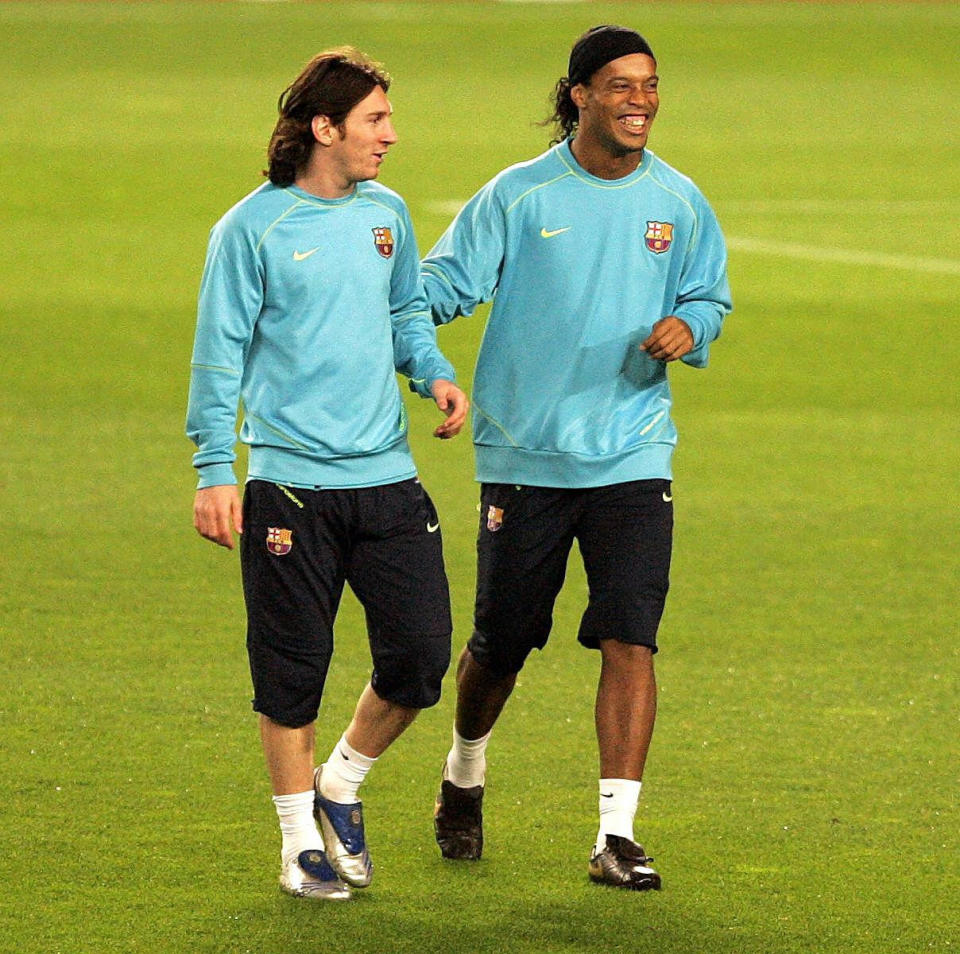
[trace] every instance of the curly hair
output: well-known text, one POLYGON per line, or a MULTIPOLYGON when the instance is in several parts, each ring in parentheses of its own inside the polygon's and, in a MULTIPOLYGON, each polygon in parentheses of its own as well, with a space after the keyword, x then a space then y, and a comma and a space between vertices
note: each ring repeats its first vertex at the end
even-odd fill
POLYGON ((313 57, 293 82, 281 94, 278 100, 279 117, 268 145, 268 168, 262 172, 275 184, 283 187, 292 184, 310 156, 315 142, 311 121, 318 115, 326 116, 341 132, 348 113, 378 85, 387 92, 391 81, 383 67, 353 47, 346 46, 322 52, 313 57))
POLYGON ((555 137, 550 141, 550 145, 555 145, 574 135, 579 119, 579 111, 571 97, 572 85, 568 77, 561 77, 557 82, 551 98, 552 114, 539 124, 543 126, 554 125, 555 137))

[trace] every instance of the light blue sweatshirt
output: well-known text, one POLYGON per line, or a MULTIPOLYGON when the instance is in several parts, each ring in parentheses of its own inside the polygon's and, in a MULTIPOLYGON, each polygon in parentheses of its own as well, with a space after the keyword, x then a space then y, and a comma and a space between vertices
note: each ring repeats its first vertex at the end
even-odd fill
POLYGON ((670 416, 671 397, 665 366, 637 348, 660 318, 674 314, 690 325, 695 349, 682 360, 696 367, 706 366, 709 347, 731 307, 724 240, 714 214, 696 185, 646 149, 638 169, 618 181, 596 178, 579 166, 566 140, 535 159, 506 169, 480 190, 462 210, 422 263, 425 290, 437 325, 472 313, 479 303, 494 300, 478 355, 473 397, 473 426, 478 481, 538 486, 593 487, 639 479, 669 478, 677 433, 670 416))
POLYGON ((374 486, 406 479, 416 474, 407 441, 407 421, 394 369, 411 378, 411 387, 426 398, 435 379, 454 380, 453 368, 440 352, 419 276, 419 257, 409 213, 400 195, 373 181, 359 183, 351 196, 335 200, 321 199, 296 188, 264 184, 231 209, 212 229, 200 291, 186 431, 199 448, 193 459, 201 487, 234 483, 237 402, 242 399, 243 423, 239 438, 250 446, 248 476, 305 488, 374 486))

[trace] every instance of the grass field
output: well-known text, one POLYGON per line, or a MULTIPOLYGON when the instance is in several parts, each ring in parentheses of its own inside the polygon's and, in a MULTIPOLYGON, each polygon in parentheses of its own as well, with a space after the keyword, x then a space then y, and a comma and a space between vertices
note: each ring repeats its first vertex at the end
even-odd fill
MULTIPOLYGON (((0 952, 109 952, 650 952, 656 954, 945 951, 960 947, 957 586, 960 575, 958 340, 960 165, 954 107, 960 91, 960 7, 944 3, 0 3, 0 205, 5 245, 0 261, 3 548, 0 552, 0 952), (441 862, 432 839, 430 808, 453 714, 453 686, 376 767, 364 789, 377 880, 352 905, 313 907, 276 891, 279 839, 250 709, 237 557, 198 540, 189 523, 194 481, 182 428, 197 287, 209 226, 258 182, 278 92, 315 50, 350 41, 387 62, 400 140, 381 177, 407 197, 424 250, 437 238, 457 204, 505 165, 538 154, 548 138, 536 125, 575 35, 598 22, 624 22, 644 31, 660 58, 662 105, 651 148, 699 182, 729 235, 735 308, 707 372, 675 369, 677 541, 671 597, 661 633, 661 706, 637 829, 665 879, 660 895, 628 895, 591 886, 584 870, 597 810, 591 699, 598 661, 574 645, 585 582, 574 559, 548 650, 529 665, 491 743, 486 856, 467 869, 441 862)), ((415 454, 443 518, 459 651, 470 631, 476 494, 469 441, 440 445, 428 437, 436 413, 410 400, 415 454)), ((319 731, 323 753, 342 732, 368 670, 361 612, 347 599, 319 731)), ((440 341, 468 383, 483 319, 443 328, 440 341)))

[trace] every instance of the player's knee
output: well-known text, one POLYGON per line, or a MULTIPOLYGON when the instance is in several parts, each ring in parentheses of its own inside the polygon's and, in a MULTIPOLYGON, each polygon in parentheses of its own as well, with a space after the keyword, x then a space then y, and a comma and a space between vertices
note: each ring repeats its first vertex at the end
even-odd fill
POLYGON ((371 686, 382 699, 407 708, 422 709, 435 705, 440 700, 442 681, 450 665, 451 653, 450 632, 442 635, 413 638, 400 636, 385 637, 381 634, 377 641, 380 645, 374 661, 374 669, 371 679, 371 686))
POLYGON ((642 643, 626 641, 615 637, 599 639, 599 646, 604 662, 619 664, 631 669, 638 665, 645 664, 651 659, 655 651, 655 646, 647 642, 642 643))
POLYGON ((248 638, 248 652, 254 692, 253 707, 256 712, 287 728, 299 728, 316 720, 318 713, 331 656, 326 652, 302 654, 293 653, 255 638, 248 638))
POLYGON ((480 668, 493 677, 509 678, 514 677, 521 671, 529 654, 533 648, 543 648, 546 639, 541 641, 506 638, 493 638, 487 631, 475 628, 467 647, 473 660, 480 668))

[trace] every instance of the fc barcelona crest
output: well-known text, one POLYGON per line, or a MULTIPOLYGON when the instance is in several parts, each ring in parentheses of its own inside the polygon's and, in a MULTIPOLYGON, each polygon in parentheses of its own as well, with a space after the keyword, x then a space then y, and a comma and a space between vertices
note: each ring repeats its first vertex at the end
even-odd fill
POLYGON ((646 247, 655 254, 660 254, 667 251, 672 243, 674 227, 673 223, 665 222, 648 221, 645 237, 646 247))
POLYGON ((377 227, 372 229, 374 237, 375 246, 379 254, 386 259, 392 256, 394 248, 394 242, 391 229, 387 227, 377 227))
POLYGON ((491 532, 496 532, 502 527, 503 517, 503 509, 490 505, 487 514, 487 519, 486 523, 487 529, 491 532))
POLYGON ((267 531, 266 542, 268 551, 277 556, 282 556, 288 554, 292 548, 292 531, 288 529, 270 527, 267 531))

